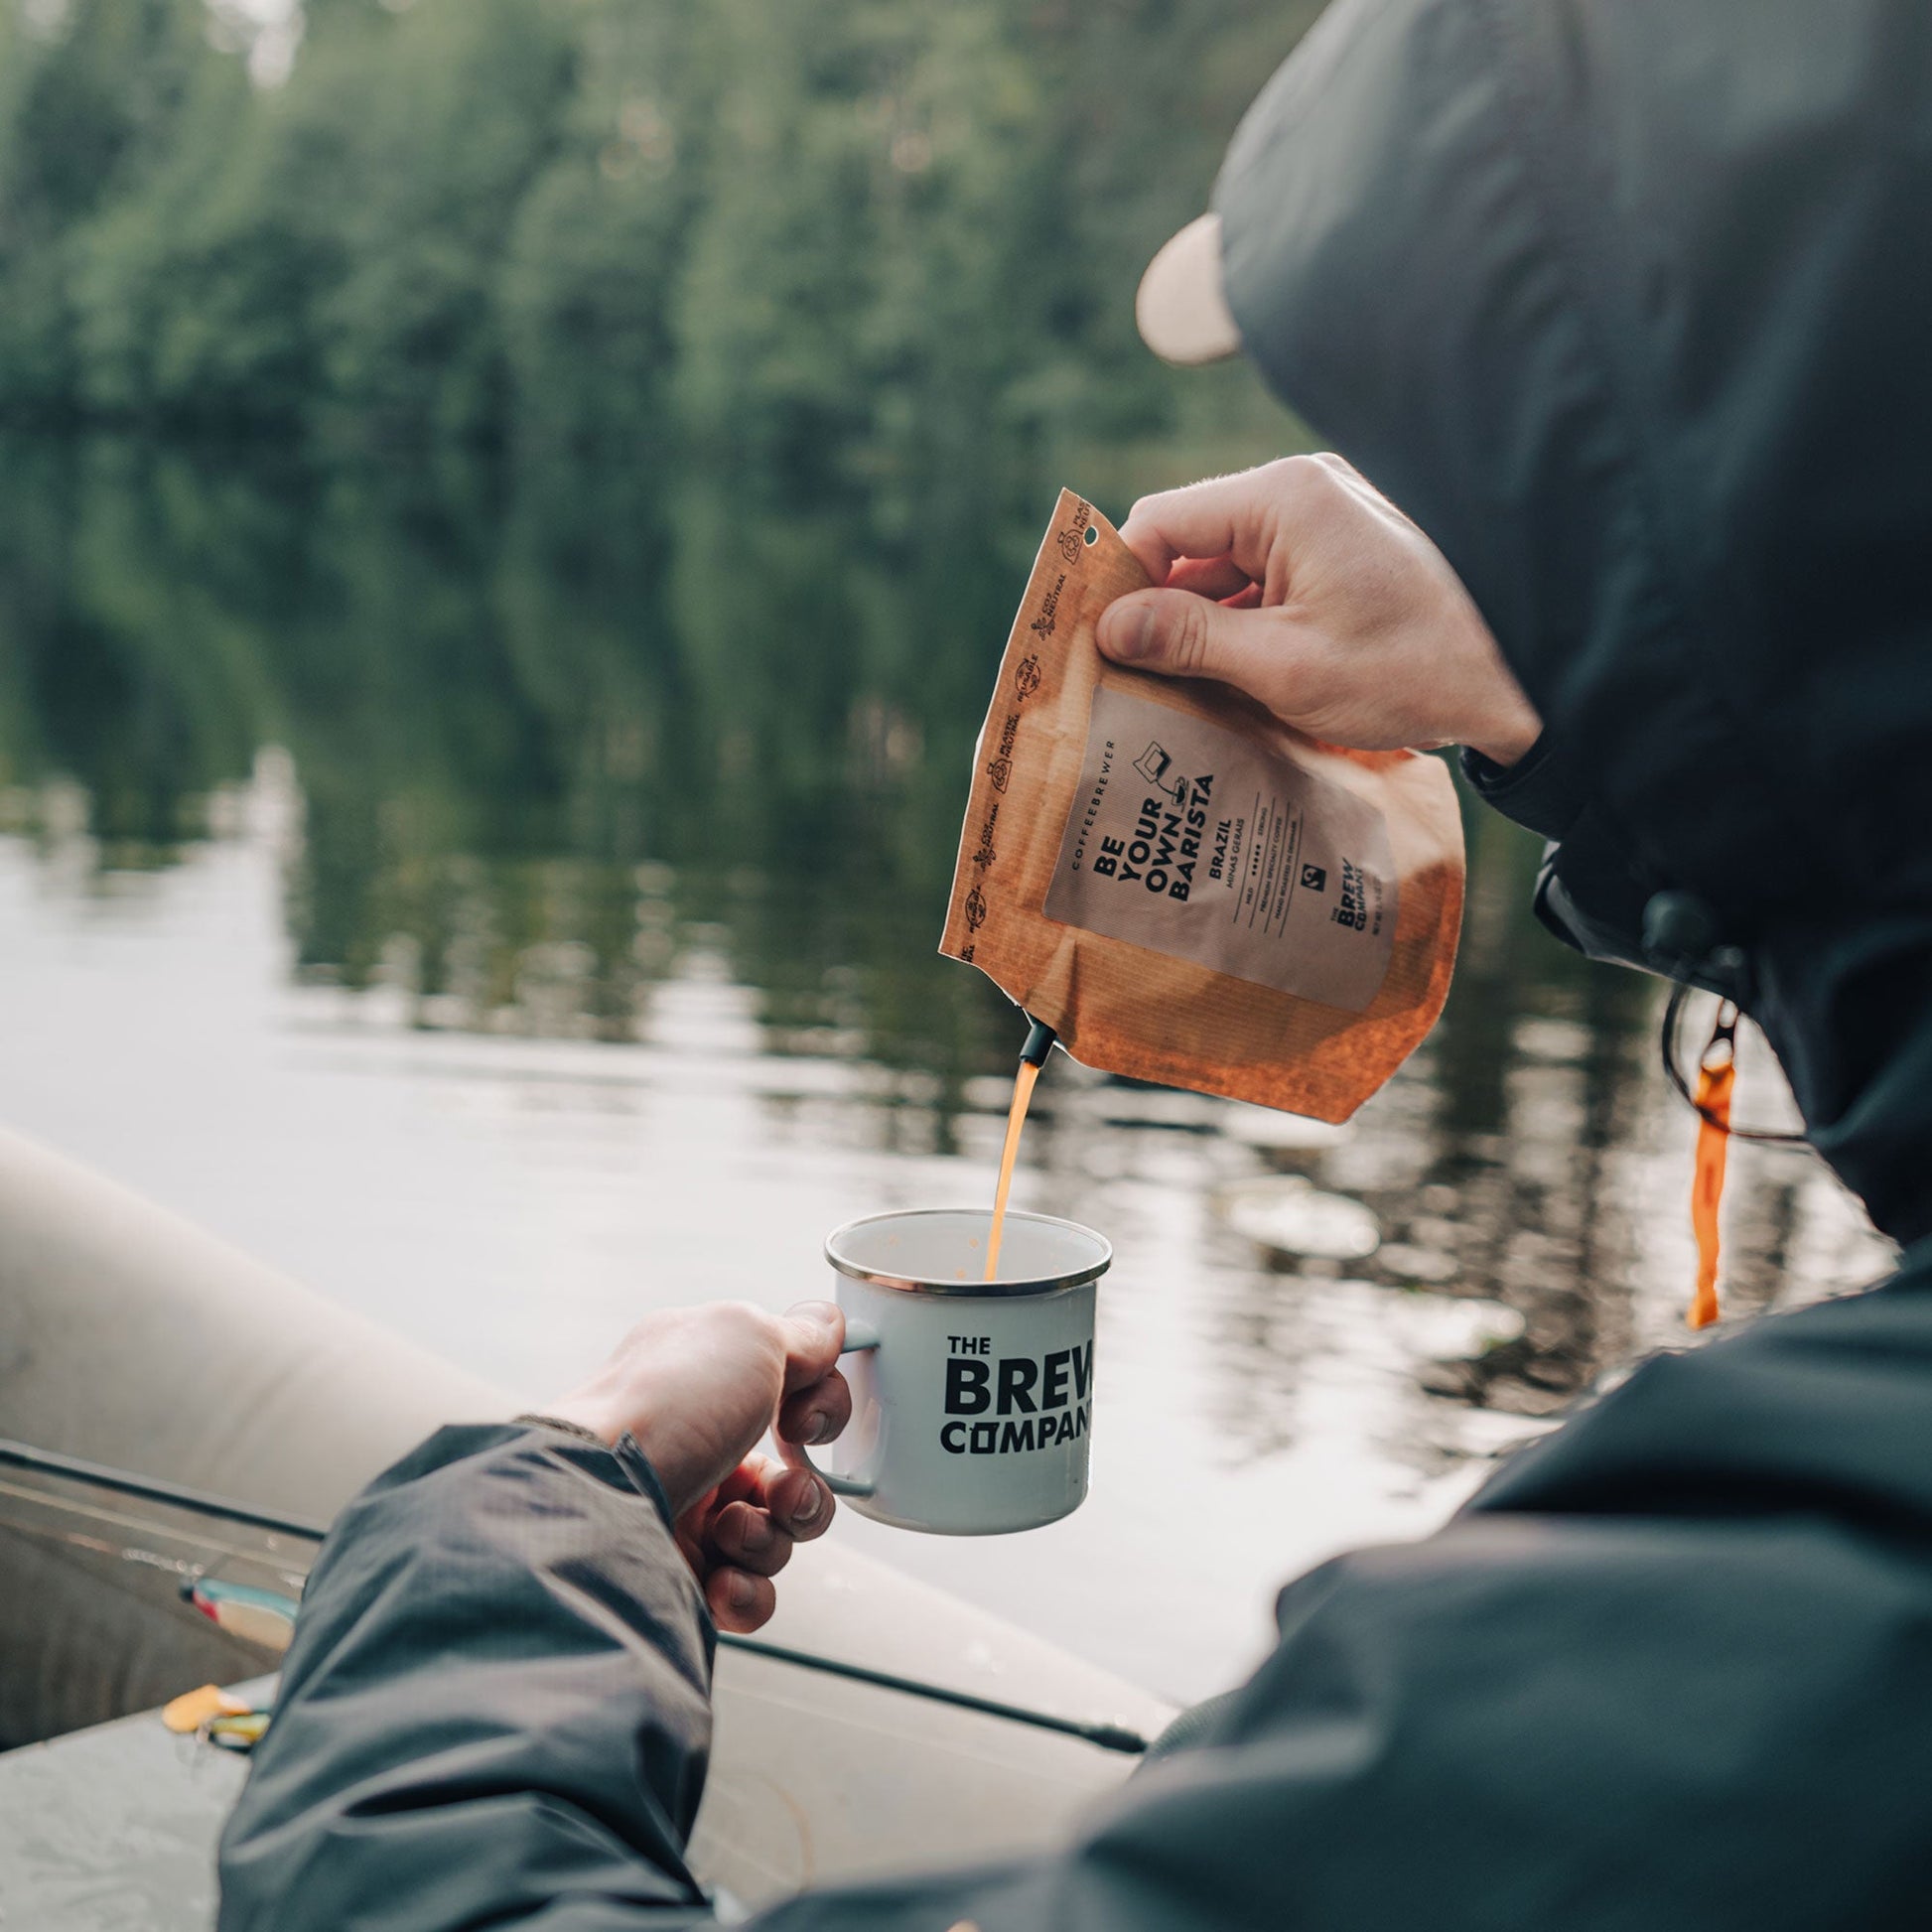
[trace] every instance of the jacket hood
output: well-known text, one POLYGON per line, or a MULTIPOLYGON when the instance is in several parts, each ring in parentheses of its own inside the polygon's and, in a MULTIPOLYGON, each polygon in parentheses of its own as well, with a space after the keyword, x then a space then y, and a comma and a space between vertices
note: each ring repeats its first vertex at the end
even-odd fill
POLYGON ((1240 127, 1216 187, 1226 292, 1247 350, 1276 389, 1427 529, 1462 577, 1590 802, 1593 837, 1612 840, 1639 895, 1675 887, 1707 901, 1723 941, 1745 950, 1745 1002, 1780 1050, 1816 1143, 1893 1233, 1932 1228, 1932 12, 1918 0, 1340 0, 1273 78, 1240 127))

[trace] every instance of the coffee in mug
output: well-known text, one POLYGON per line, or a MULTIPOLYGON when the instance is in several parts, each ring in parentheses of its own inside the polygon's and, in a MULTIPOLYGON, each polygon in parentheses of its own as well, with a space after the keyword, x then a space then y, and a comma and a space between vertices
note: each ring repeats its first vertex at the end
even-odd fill
POLYGON ((1106 1238, 1072 1221, 1031 1213, 1008 1213, 997 1277, 983 1279, 991 1215, 984 1209, 928 1209, 876 1214, 837 1229, 825 1243, 847 1328, 845 1373, 853 1394, 853 1419, 831 1450, 831 1467, 819 1470, 835 1493, 864 1515, 903 1528, 952 1535, 996 1534, 1037 1527, 1069 1514, 1086 1497, 1093 1411, 1096 1285, 1113 1258, 1106 1238))

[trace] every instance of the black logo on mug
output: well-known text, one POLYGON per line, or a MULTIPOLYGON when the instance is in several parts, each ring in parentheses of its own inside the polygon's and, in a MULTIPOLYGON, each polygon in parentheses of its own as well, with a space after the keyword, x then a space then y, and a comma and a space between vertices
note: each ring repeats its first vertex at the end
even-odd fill
POLYGON ((948 1418, 940 1432, 941 1447, 952 1454, 1008 1453, 1048 1448, 1076 1441, 1090 1431, 1093 1343, 1047 1351, 1043 1356, 990 1357, 988 1336, 948 1336, 944 1409, 948 1418))

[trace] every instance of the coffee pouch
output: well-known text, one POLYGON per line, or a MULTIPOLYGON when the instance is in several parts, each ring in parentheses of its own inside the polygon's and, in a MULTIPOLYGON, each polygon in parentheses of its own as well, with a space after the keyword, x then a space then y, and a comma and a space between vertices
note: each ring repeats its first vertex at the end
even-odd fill
POLYGON ((1102 657, 1093 637, 1103 608, 1150 581, 1115 529, 1072 492, 1062 492, 1010 636, 981 738, 941 951, 977 965, 1082 1062, 1119 1074, 1269 1105, 1335 1123, 1383 1085, 1437 1020, 1451 980, 1465 867, 1458 805, 1448 767, 1425 754, 1347 752, 1301 735, 1228 686, 1136 672, 1102 657))

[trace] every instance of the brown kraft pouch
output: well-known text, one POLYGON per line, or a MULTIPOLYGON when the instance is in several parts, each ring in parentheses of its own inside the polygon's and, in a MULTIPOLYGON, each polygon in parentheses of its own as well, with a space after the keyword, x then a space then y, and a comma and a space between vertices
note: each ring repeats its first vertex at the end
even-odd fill
POLYGON ((1337 1123, 1385 1083, 1438 1019, 1452 975, 1465 867, 1458 804, 1447 765, 1426 754, 1349 752, 1301 735, 1228 685, 1142 673, 1104 659, 1093 638, 1101 610, 1150 581, 1114 528, 1071 491, 1062 491, 1013 627, 980 742, 941 951, 979 966, 1026 1012, 1053 1027, 1074 1058, 1116 1074, 1246 1100, 1337 1123))

